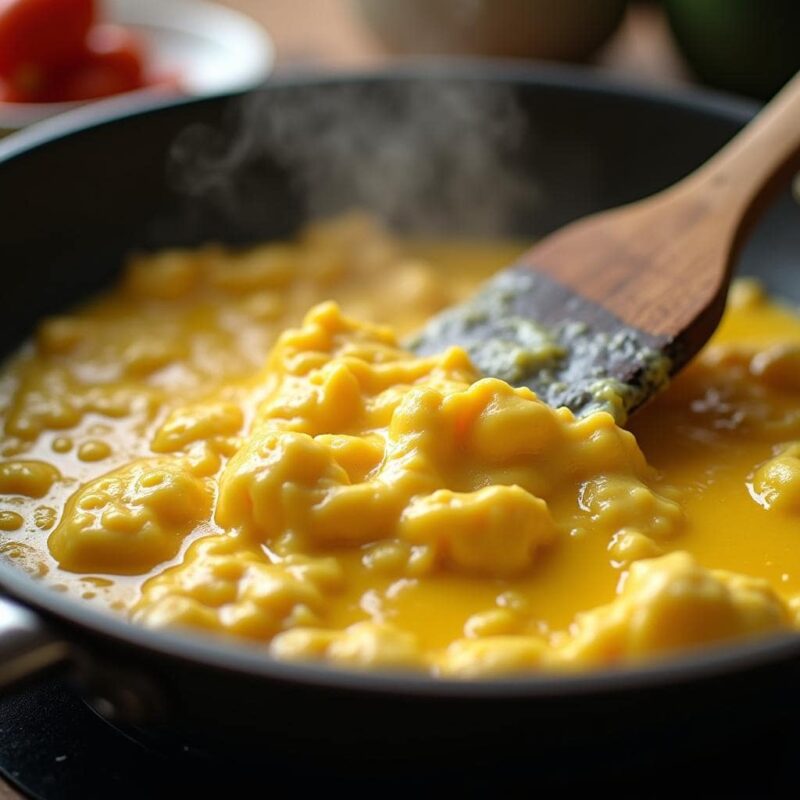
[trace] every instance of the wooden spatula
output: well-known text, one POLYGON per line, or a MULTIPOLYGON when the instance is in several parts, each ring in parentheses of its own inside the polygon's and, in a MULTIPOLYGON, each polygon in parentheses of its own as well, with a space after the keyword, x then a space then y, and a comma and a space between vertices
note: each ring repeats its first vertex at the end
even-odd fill
POLYGON ((705 344, 721 318, 734 260, 747 232, 775 190, 800 169, 800 72, 734 139, 701 168, 668 189, 642 201, 575 221, 545 238, 485 285, 473 300, 435 316, 410 344, 417 353, 434 353, 453 343, 466 347, 478 368, 485 374, 530 387, 551 406, 567 406, 579 415, 600 408, 612 411, 620 422, 668 382, 705 344))

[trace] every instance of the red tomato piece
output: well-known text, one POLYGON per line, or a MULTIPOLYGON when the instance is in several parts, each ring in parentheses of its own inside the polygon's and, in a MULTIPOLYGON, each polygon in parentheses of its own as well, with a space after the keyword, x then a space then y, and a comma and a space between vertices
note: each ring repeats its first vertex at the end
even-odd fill
POLYGON ((141 43, 134 34, 119 25, 96 25, 90 30, 86 42, 86 55, 83 62, 75 66, 62 78, 60 95, 63 100, 86 100, 113 95, 141 88, 145 85, 144 55, 141 43))
POLYGON ((173 71, 150 72, 146 81, 146 86, 166 92, 176 94, 182 94, 185 88, 180 73, 173 71))
POLYGON ((18 73, 28 70, 45 70, 73 64, 80 60, 85 51, 84 43, 95 16, 95 0, 0 0, 0 76, 18 83, 18 73))
POLYGON ((13 79, 0 79, 2 83, 2 90, 0 96, 4 101, 20 103, 27 102, 38 102, 42 100, 47 84, 46 75, 41 68, 31 65, 17 71, 13 79))
POLYGON ((39 102, 41 98, 38 88, 34 91, 25 89, 24 87, 17 86, 0 78, 0 102, 11 103, 24 103, 39 102))
POLYGON ((28 102, 27 98, 23 97, 11 84, 1 79, 0 80, 0 102, 11 103, 28 102))
POLYGON ((122 26, 113 24, 97 24, 87 34, 86 45, 89 55, 105 58, 108 62, 113 62, 128 70, 130 74, 134 75, 141 79, 144 60, 144 52, 142 43, 138 36, 128 29, 122 26))

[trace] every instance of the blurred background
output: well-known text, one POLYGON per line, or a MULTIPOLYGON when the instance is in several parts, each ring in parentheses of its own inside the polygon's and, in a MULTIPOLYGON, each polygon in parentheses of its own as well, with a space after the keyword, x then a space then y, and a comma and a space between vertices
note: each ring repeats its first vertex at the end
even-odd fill
POLYGON ((271 72, 373 68, 400 56, 476 56, 583 63, 643 83, 677 86, 698 83, 761 100, 769 98, 800 66, 800 0, 450 0, 0 0, 0 129, 13 130, 95 100, 141 93, 199 95, 246 89, 265 80, 271 72))
POLYGON ((765 100, 800 68, 800 2, 796 0, 652 0, 646 3, 622 0, 225 0, 226 4, 244 11, 268 27, 277 44, 278 69, 325 64, 334 67, 366 67, 398 54, 462 54, 585 62, 646 82, 676 85, 694 81, 765 100))

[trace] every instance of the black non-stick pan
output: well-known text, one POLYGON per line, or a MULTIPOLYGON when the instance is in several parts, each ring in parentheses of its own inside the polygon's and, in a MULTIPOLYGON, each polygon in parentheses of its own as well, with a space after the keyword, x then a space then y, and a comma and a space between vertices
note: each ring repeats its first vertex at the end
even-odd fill
MULTIPOLYGON (((642 197, 685 175, 727 141, 756 109, 742 101, 694 92, 666 93, 620 86, 577 70, 460 64, 432 69, 404 68, 376 75, 276 81, 253 95, 185 102, 150 110, 124 111, 103 122, 84 114, 12 136, 0 144, 0 343, 7 354, 25 339, 41 316, 74 303, 111 281, 128 251, 213 240, 240 244, 289 234, 310 216, 360 204, 386 215, 400 228, 436 228, 459 234, 487 231, 530 239, 584 213, 642 197), (401 175, 417 169, 415 180, 395 180, 387 147, 400 152, 401 175), (462 176, 462 158, 474 162, 462 176), (423 127, 408 126, 409 114, 423 127)), ((67 598, 3 562, 0 566, 0 652, 5 682, 60 665, 70 669, 76 684, 100 712, 149 736, 199 743, 211 753, 284 752, 302 758, 340 757, 339 766, 389 758, 411 766, 425 759, 465 768, 516 754, 532 768, 552 768, 566 754, 599 752, 623 765, 644 755, 702 746, 728 733, 800 712, 800 636, 777 638, 700 652, 649 666, 570 676, 547 675, 475 682, 446 681, 401 674, 364 674, 273 661, 261 650, 219 640, 146 630, 67 598)), ((762 222, 742 256, 740 269, 763 277, 772 291, 800 300, 800 211, 787 190, 762 222)))

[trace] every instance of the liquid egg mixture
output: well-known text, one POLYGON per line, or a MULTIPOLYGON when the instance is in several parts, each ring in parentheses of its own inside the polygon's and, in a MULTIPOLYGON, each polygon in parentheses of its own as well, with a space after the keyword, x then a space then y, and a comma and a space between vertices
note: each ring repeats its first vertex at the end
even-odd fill
POLYGON ((541 403, 531 391, 480 376, 461 348, 418 358, 400 343, 439 309, 466 299, 488 275, 512 262, 522 247, 512 243, 420 243, 397 241, 367 217, 350 215, 308 227, 295 241, 235 251, 213 246, 133 257, 117 287, 74 312, 46 320, 0 375, 0 554, 58 591, 110 609, 152 628, 187 628, 248 640, 278 658, 322 661, 349 667, 402 668, 463 677, 543 670, 573 670, 636 662, 686 648, 796 628, 800 623, 800 315, 766 298, 756 282, 736 283, 722 327, 699 357, 623 430, 603 411, 580 418, 541 403))

